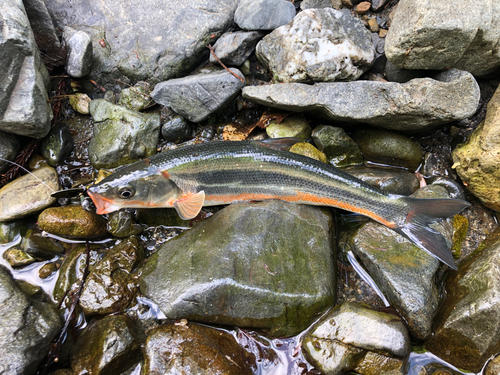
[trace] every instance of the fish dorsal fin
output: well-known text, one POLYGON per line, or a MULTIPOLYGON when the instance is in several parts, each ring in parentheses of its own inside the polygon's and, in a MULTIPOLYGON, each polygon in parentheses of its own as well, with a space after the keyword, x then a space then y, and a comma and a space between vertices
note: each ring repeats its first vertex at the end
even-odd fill
POLYGON ((264 146, 269 147, 275 149, 286 151, 290 149, 294 144, 301 142, 302 141, 298 138, 294 137, 285 137, 281 138, 273 138, 267 139, 260 141, 255 141, 257 142, 264 146))
POLYGON ((194 194, 193 193, 189 194, 182 198, 173 202, 173 205, 180 217, 184 220, 188 220, 192 219, 198 215, 201 210, 204 203, 205 198, 205 194, 204 190, 194 194))

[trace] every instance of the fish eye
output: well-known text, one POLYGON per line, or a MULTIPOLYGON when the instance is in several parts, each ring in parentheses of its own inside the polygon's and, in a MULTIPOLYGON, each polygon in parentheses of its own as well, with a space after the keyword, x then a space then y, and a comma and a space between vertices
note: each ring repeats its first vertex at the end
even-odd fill
POLYGON ((127 199, 133 197, 135 193, 135 189, 134 189, 131 187, 125 187, 120 189, 119 189, 118 193, 119 197, 123 199, 127 199))

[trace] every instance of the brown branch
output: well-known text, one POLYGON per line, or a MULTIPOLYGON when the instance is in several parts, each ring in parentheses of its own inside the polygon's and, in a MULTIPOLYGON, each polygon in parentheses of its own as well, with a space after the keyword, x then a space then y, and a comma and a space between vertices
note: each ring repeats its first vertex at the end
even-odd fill
POLYGON ((217 57, 213 48, 209 43, 207 46, 207 47, 216 60, 223 68, 229 72, 234 76, 240 80, 241 82, 245 82, 245 80, 241 77, 233 72, 228 68, 227 68, 225 64, 223 64, 221 60, 217 57))

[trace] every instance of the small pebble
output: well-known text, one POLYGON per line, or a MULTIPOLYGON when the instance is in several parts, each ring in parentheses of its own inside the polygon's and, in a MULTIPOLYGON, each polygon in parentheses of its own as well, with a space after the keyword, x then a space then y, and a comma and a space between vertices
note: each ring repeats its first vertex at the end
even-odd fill
POLYGON ((381 38, 385 38, 387 36, 388 30, 384 29, 380 29, 379 32, 379 37, 381 38))
POLYGON ((377 22, 376 18, 371 18, 373 19, 369 19, 368 22, 369 27, 372 32, 379 32, 379 26, 377 22))
POLYGON ((84 115, 88 115, 90 114, 89 109, 89 104, 91 100, 90 98, 87 94, 83 93, 77 93, 74 95, 70 95, 69 100, 71 107, 77 112, 84 115))
POLYGON ((55 262, 49 262, 42 266, 39 270, 39 276, 41 279, 45 279, 49 277, 55 272, 56 272, 58 268, 55 262))
POLYGON ((358 14, 363 14, 367 13, 370 9, 371 7, 371 3, 367 1, 365 1, 358 4, 355 9, 358 14))

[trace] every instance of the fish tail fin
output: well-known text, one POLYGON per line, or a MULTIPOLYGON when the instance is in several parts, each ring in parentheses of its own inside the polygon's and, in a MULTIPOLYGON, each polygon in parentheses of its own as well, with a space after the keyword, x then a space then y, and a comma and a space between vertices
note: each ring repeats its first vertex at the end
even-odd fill
POLYGON ((470 205, 468 202, 458 199, 426 199, 407 197, 402 197, 409 207, 409 211, 403 225, 395 229, 395 231, 412 241, 416 245, 453 269, 458 270, 449 247, 443 235, 428 225, 438 222, 446 218, 454 215, 470 205))

